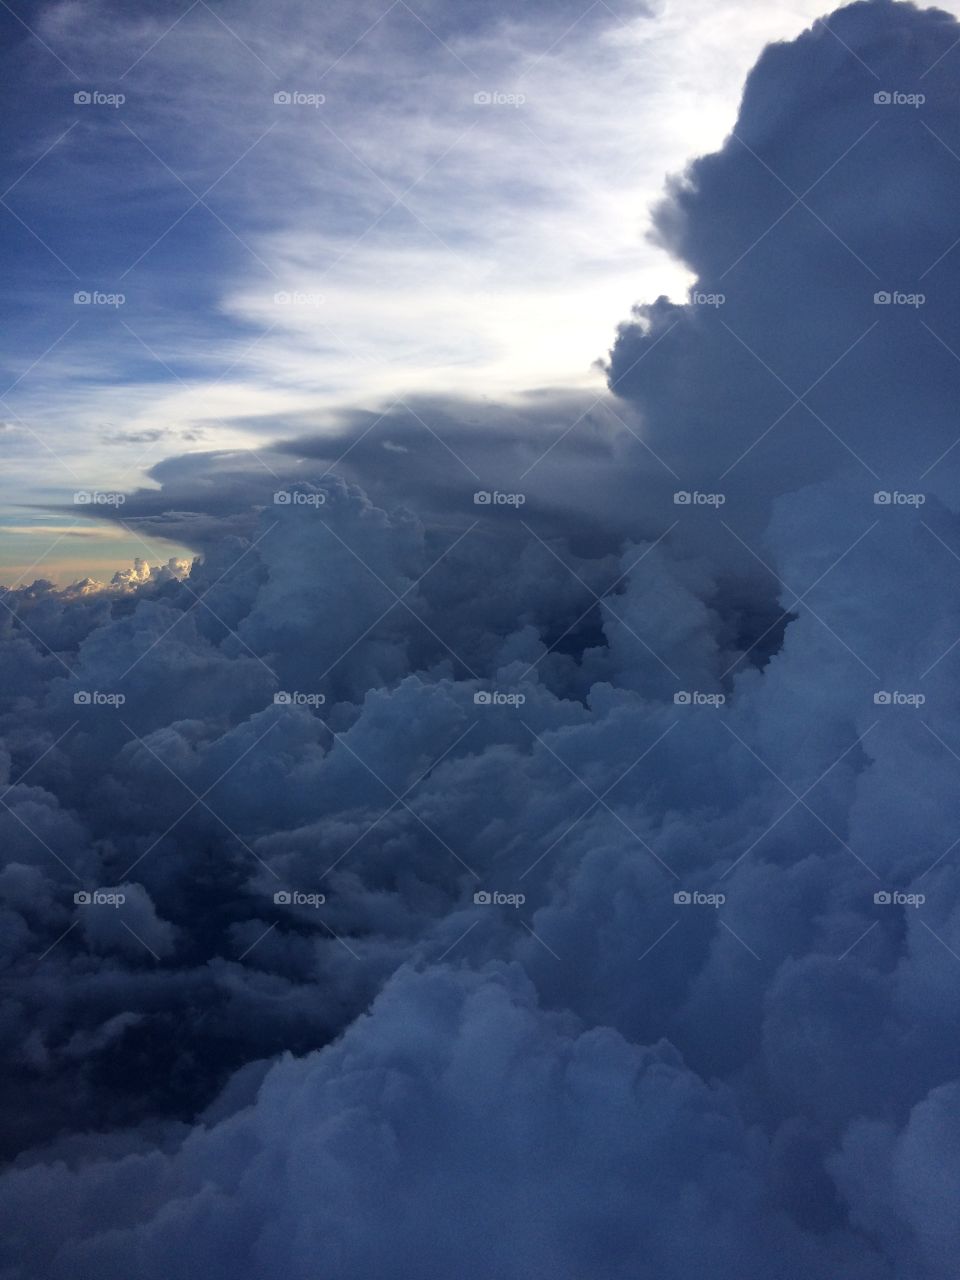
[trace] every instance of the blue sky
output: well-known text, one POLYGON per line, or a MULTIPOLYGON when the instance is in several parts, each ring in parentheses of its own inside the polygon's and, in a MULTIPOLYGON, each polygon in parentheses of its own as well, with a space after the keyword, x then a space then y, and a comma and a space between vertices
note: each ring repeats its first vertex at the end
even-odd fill
POLYGON ((75 534, 76 511, 49 510, 82 489, 120 492, 143 482, 147 467, 179 452, 247 448, 326 427, 342 409, 385 410, 406 395, 439 392, 506 398, 534 387, 604 388, 596 363, 632 301, 664 293, 681 300, 691 276, 645 237, 649 206, 660 194, 664 174, 720 142, 733 120, 743 75, 766 40, 792 36, 819 11, 816 3, 712 3, 479 6, 364 4, 337 11, 306 4, 155 5, 147 9, 74 0, 0 11, 4 39, 3 300, 3 571, 9 584, 31 575, 62 581, 111 573, 145 551, 134 539, 98 529, 75 534))

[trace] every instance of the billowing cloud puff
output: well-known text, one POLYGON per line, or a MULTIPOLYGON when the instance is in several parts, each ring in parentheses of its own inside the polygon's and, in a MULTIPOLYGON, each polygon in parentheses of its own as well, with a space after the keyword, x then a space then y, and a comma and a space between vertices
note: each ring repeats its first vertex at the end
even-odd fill
POLYGON ((445 970, 399 974, 365 1017, 325 1054, 277 1065, 258 1088, 257 1100, 211 1130, 198 1130, 173 1154, 137 1151, 72 1172, 66 1164, 9 1174, 4 1237, 49 1276, 138 1274, 149 1277, 200 1269, 212 1276, 287 1274, 305 1280, 320 1264, 345 1277, 464 1274, 577 1275, 603 1257, 601 1275, 687 1276, 707 1248, 715 1276, 738 1276, 766 1253, 780 1252, 780 1276, 878 1275, 842 1238, 806 1239, 784 1213, 764 1213, 764 1143, 746 1129, 728 1090, 701 1082, 666 1043, 642 1050, 609 1029, 582 1030, 569 1017, 538 1012, 534 992, 516 969, 497 967, 477 975, 445 970), (40 1235, 23 1229, 23 1210, 60 1206, 50 1230, 40 1235), (159 1196, 166 1207, 141 1221, 159 1196), (70 1237, 77 1241, 66 1255, 58 1245, 70 1237))
POLYGON ((960 319, 953 304, 960 272, 954 211, 960 189, 955 66, 945 53, 955 36, 955 19, 941 11, 878 0, 845 7, 794 41, 768 47, 748 79, 739 119, 721 151, 696 161, 673 186, 656 217, 656 233, 698 276, 689 302, 681 306, 664 299, 637 307, 635 322, 622 326, 610 362, 611 385, 640 408, 650 448, 704 491, 723 490, 755 527, 767 517, 769 500, 847 467, 882 490, 923 488, 956 508, 956 429, 950 406, 960 337, 960 319))

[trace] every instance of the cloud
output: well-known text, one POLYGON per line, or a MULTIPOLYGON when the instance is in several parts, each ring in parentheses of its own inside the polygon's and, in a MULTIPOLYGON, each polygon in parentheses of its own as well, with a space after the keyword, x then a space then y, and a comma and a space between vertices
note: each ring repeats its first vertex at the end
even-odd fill
POLYGON ((663 299, 638 307, 635 322, 622 326, 610 362, 611 385, 642 412, 650 447, 708 491, 720 489, 744 508, 757 532, 766 523, 771 499, 848 468, 881 490, 922 488, 955 506, 955 430, 946 406, 960 334, 952 301, 958 264, 949 209, 960 185, 960 165, 946 163, 956 139, 948 109, 954 71, 941 54, 956 23, 940 11, 879 3, 849 6, 789 44, 768 47, 747 82, 740 118, 720 152, 698 159, 674 185, 656 217, 657 236, 697 274, 689 303, 680 306, 663 299), (876 102, 894 94, 926 98, 920 107, 876 102), (853 60, 843 42, 865 51, 853 60))
POLYGON ((132 1262, 145 1277, 199 1258, 213 1276, 282 1270, 305 1277, 321 1253, 344 1276, 405 1274, 411 1265, 481 1277, 498 1268, 567 1275, 600 1256, 607 1275, 684 1274, 706 1247, 717 1275, 733 1276, 765 1249, 782 1249, 782 1275, 825 1275, 845 1264, 850 1275, 870 1275, 840 1244, 808 1241, 782 1215, 760 1224, 762 1154, 743 1127, 729 1094, 696 1080, 669 1045, 640 1050, 609 1030, 580 1031, 567 1019, 538 1012, 533 993, 515 968, 481 974, 398 974, 366 1018, 321 1058, 280 1064, 263 1081, 255 1103, 171 1155, 132 1153, 114 1166, 104 1161, 80 1186, 65 1165, 11 1175, 5 1236, 9 1245, 18 1207, 59 1201, 71 1207, 42 1238, 25 1241, 34 1267, 65 1275, 70 1265, 112 1276, 132 1262), (162 1187, 169 1206, 162 1223, 98 1232, 104 1206, 124 1197, 126 1219, 162 1187), (58 1236, 79 1232, 86 1237, 69 1259, 57 1252, 58 1236), (745 1220, 754 1222, 760 1238, 746 1249, 740 1232, 745 1220), (279 1159, 284 1171, 279 1180, 266 1175, 279 1159), (486 1170, 503 1163, 502 1176, 491 1180, 486 1170), (317 1113, 330 1116, 318 1133, 317 1113))
POLYGON ((960 615, 953 586, 960 536, 953 486, 949 204, 957 163, 929 131, 957 150, 949 55, 956 27, 944 14, 879 2, 851 6, 758 62, 732 139, 673 185, 657 219, 659 237, 698 274, 690 302, 645 304, 620 332, 610 360, 610 396, 552 393, 502 404, 426 394, 377 414, 343 413, 334 432, 289 435, 262 458, 227 450, 165 460, 120 515, 144 542, 176 537, 200 552, 187 574, 136 570, 114 590, 60 592, 41 582, 5 593, 2 619, 2 963, 18 993, 3 1005, 9 1166, 0 1177, 5 1276, 165 1276, 199 1268, 214 1277, 463 1275, 734 1276, 946 1280, 955 1264, 949 1200, 957 1159, 949 1118, 960 1070, 956 1040, 958 723, 953 689, 960 615), (871 272, 907 295, 926 270, 927 303, 874 302, 871 272), (908 94, 923 80, 926 103, 873 102, 877 84, 908 94))

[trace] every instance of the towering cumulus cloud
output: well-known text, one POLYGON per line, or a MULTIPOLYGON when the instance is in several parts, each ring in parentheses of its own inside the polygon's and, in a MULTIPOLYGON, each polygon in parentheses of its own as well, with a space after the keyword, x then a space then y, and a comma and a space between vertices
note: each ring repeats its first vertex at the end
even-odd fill
POLYGON ((960 29, 948 15, 880 1, 848 7, 760 58, 729 141, 671 185, 655 234, 697 274, 689 302, 643 304, 617 335, 602 403, 533 396, 507 408, 411 397, 408 410, 344 419, 336 434, 277 445, 266 461, 221 454, 168 460, 123 511, 147 546, 164 535, 202 551, 188 576, 170 570, 112 590, 60 593, 42 582, 4 597, 2 852, 6 1170, 0 1176, 0 1274, 7 1280, 426 1278, 944 1280, 956 1274, 960 1161, 960 811, 958 382, 960 378, 960 29))

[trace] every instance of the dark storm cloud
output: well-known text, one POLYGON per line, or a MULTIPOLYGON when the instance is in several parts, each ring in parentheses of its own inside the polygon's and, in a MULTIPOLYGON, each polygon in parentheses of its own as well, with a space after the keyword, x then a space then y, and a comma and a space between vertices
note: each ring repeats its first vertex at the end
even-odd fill
MULTIPOLYGON (((191 542, 222 527, 217 523, 192 530, 189 521, 211 516, 235 518, 246 505, 251 512, 273 498, 265 482, 273 478, 275 491, 299 479, 314 482, 333 472, 359 484, 375 504, 391 508, 403 499, 425 520, 460 529, 491 513, 478 509, 473 499, 476 491, 522 492, 547 517, 554 508, 558 530, 601 539, 606 547, 617 549, 625 531, 659 533, 663 525, 637 502, 631 445, 637 445, 637 426, 629 409, 605 395, 544 392, 528 395, 511 406, 449 397, 412 397, 380 411, 342 412, 323 424, 322 431, 284 440, 257 454, 222 452, 167 458, 148 471, 158 488, 141 489, 128 496, 122 508, 89 507, 82 514, 111 521, 142 522, 145 533, 161 532, 160 519, 166 523, 167 534, 191 542), (611 510, 598 515, 599 497, 612 495, 611 510)), ((650 496, 674 478, 648 454, 650 496)), ((257 419, 258 431, 281 428, 270 419, 257 419)))
POLYGON ((941 55, 954 37, 955 20, 945 13, 882 1, 843 9, 792 43, 768 47, 747 81, 740 118, 721 151, 696 161, 674 187, 656 217, 657 237, 696 271, 695 299, 725 298, 720 307, 703 300, 678 307, 664 299, 637 308, 637 322, 622 327, 610 363, 611 385, 641 410, 650 445, 674 466, 695 470, 700 487, 725 489, 731 500, 761 505, 755 520, 765 522, 770 499, 848 467, 883 489, 921 487, 955 506, 958 463, 953 399, 960 320, 954 301, 960 281, 955 210, 960 194, 956 67, 941 55), (875 304, 877 294, 924 298, 920 304, 875 304), (925 98, 919 106, 874 102, 877 95, 925 98))
POLYGON ((215 454, 163 462, 119 514, 147 540, 167 534, 203 552, 188 576, 77 598, 42 584, 6 593, 2 622, 4 930, 7 1152, 19 1158, 0 1180, 4 1277, 239 1276, 565 1276, 947 1280, 955 1268, 958 905, 957 518, 953 485, 954 338, 955 162, 929 130, 960 151, 948 57, 958 28, 942 15, 884 3, 854 6, 759 62, 733 138, 674 188, 658 219, 661 237, 698 270, 697 294, 726 293, 723 304, 655 302, 622 329, 610 365, 617 398, 595 406, 551 396, 507 408, 421 399, 252 456, 215 454), (924 111, 874 96, 924 81, 924 111), (874 291, 913 292, 926 272, 924 305, 873 300, 874 291), (791 201, 770 171, 810 199, 761 236, 791 201), (791 401, 842 357, 802 405, 791 401))

